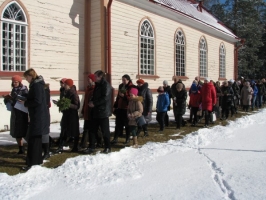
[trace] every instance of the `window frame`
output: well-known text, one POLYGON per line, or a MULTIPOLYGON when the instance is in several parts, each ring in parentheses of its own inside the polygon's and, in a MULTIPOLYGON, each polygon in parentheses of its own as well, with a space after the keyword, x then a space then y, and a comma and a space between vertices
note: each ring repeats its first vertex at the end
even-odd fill
MULTIPOLYGON (((138 38, 139 36, 139 46, 138 44, 139 49, 138 56, 139 54, 138 59, 139 66, 137 78, 157 78, 159 77, 155 74, 157 73, 156 66, 156 42, 155 31, 154 26, 150 19, 146 18, 145 18, 141 20, 139 27, 138 38), (153 40, 153 74, 142 74, 141 72, 142 68, 141 59, 142 59, 141 56, 142 55, 141 52, 142 48, 141 46, 142 42, 142 38, 148 38, 153 40), (149 25, 152 29, 152 31, 153 37, 149 37, 141 34, 143 25, 146 21, 150 24, 149 25)), ((149 69, 150 71, 152 70, 150 69, 149 69)))
MULTIPOLYGON (((22 3, 20 0, 15 1, 13 0, 7 0, 7 1, 3 3, 0 7, 1 18, 0 19, 0 26, 1 24, 0 31, 1 31, 0 38, 1 42, 0 42, 2 48, 3 47, 3 24, 6 22, 7 23, 11 23, 15 26, 16 25, 23 25, 25 28, 25 70, 27 70, 30 66, 29 57, 30 59, 30 27, 29 29, 30 20, 28 12, 26 8, 22 3), (24 16, 25 21, 17 21, 4 18, 3 17, 4 13, 9 6, 15 3, 16 5, 21 11, 24 16)), ((24 71, 15 71, 3 70, 3 48, 2 49, 1 47, 0 55, 1 56, 0 61, 0 77, 10 77, 14 75, 20 75, 22 76, 24 71)), ((15 48, 14 50, 13 48, 14 52, 15 54, 15 48)), ((15 68, 15 63, 14 65, 14 70, 15 68)), ((14 40, 15 42, 15 37, 14 40)))
POLYGON ((199 41, 199 49, 198 47, 199 53, 199 76, 202 77, 208 77, 208 47, 206 38, 203 36, 202 36, 199 41), (202 60, 202 51, 205 51, 205 58, 202 62, 201 58, 202 60), (205 49, 200 48, 202 47, 202 40, 204 40, 205 46, 204 44, 205 48, 205 49), (202 71, 206 71, 206 74, 201 74, 202 71), (205 59, 205 66, 201 65, 202 64, 205 59), (205 69, 203 68, 202 70, 201 66, 205 67, 205 69))
MULTIPOLYGON (((177 77, 186 77, 187 72, 186 67, 186 40, 184 32, 180 27, 175 33, 174 44, 175 45, 174 50, 174 56, 175 54, 174 59, 175 59, 174 61, 175 65, 174 70, 176 78, 177 77), (179 46, 183 47, 183 58, 184 70, 184 74, 177 74, 177 67, 178 69, 177 62, 177 48, 178 44, 177 41, 178 33, 181 32, 183 40, 184 45, 180 44, 179 45, 179 46)), ((181 66, 181 61, 179 66, 181 70, 182 67, 181 66)))
POLYGON ((219 79, 226 79, 226 51, 225 46, 222 42, 219 47, 219 79), (221 62, 223 59, 223 66, 222 65, 221 67, 221 62), (224 74, 224 76, 221 76, 222 71, 224 74), (224 56, 223 57, 223 58, 220 57, 224 56), (223 67, 223 71, 222 68, 222 66, 223 67))

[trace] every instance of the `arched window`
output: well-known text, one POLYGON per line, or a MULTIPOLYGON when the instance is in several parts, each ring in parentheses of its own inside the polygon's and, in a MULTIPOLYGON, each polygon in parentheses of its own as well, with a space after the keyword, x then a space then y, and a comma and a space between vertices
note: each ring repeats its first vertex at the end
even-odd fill
POLYGON ((206 77, 208 76, 207 69, 207 45, 206 41, 204 37, 203 36, 200 40, 199 47, 199 52, 200 56, 199 54, 200 60, 200 76, 202 77, 206 77))
POLYGON ((175 40, 176 50, 175 54, 176 56, 176 76, 185 76, 185 40, 183 32, 180 30, 178 30, 176 34, 175 40))
POLYGON ((4 71, 25 71, 27 66, 27 21, 26 16, 23 10, 20 5, 13 1, 6 6, 2 13, 1 18, 2 49, 1 50, 2 63, 1 70, 4 71))
POLYGON ((220 78, 224 78, 226 77, 226 73, 225 58, 226 54, 224 44, 222 44, 220 45, 219 54, 219 76, 220 78))
POLYGON ((153 28, 151 24, 148 20, 144 20, 142 24, 141 23, 140 34, 140 74, 147 75, 155 75, 155 69, 154 65, 155 61, 155 49, 154 32, 153 28))

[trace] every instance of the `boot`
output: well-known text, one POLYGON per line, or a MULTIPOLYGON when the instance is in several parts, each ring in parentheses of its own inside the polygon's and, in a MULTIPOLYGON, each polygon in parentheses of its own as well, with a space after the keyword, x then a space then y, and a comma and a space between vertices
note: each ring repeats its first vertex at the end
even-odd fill
POLYGON ((74 139, 74 145, 71 151, 72 152, 78 152, 78 146, 79 140, 79 136, 76 136, 74 139))
POLYGON ((144 133, 144 137, 150 136, 148 134, 147 126, 149 125, 145 124, 142 126, 144 133))
POLYGON ((118 138, 116 137, 115 136, 111 142, 111 144, 116 144, 118 141, 117 142, 118 138))
POLYGON ((87 130, 83 132, 82 138, 80 143, 80 147, 82 148, 86 148, 87 147, 88 137, 88 131, 87 130))
POLYGON ((25 153, 24 146, 19 146, 19 152, 18 150, 17 154, 24 154, 25 153))
POLYGON ((53 153, 57 154, 64 152, 63 151, 64 140, 63 137, 60 137, 59 145, 58 149, 53 153))
POLYGON ((50 158, 49 145, 49 143, 44 143, 42 144, 44 155, 43 153, 42 159, 45 160, 49 158, 50 158))
POLYGON ((135 148, 138 148, 138 145, 137 136, 134 136, 133 139, 133 146, 131 147, 135 148))
POLYGON ((130 141, 130 135, 126 135, 126 142, 125 140, 124 145, 129 145, 130 141))

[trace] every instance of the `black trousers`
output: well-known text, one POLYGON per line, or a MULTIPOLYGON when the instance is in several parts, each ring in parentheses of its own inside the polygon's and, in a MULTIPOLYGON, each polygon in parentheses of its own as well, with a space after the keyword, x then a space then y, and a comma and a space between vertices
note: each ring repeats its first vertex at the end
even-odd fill
POLYGON ((166 113, 167 112, 157 112, 156 119, 158 122, 160 126, 160 130, 164 130, 164 121, 166 113))
POLYGON ((180 129, 182 124, 183 119, 182 115, 178 115, 178 113, 175 117, 176 121, 176 128, 180 129))
POLYGON ((166 111, 164 120, 165 126, 169 126, 169 117, 167 112, 166 111))
POLYGON ((115 133, 114 138, 117 139, 119 135, 120 136, 123 135, 123 130, 125 126, 126 136, 128 139, 130 136, 130 131, 128 126, 128 122, 127 111, 126 109, 117 109, 116 112, 116 118, 115 122, 116 124, 115 129, 115 133))
POLYGON ((89 148, 95 149, 96 136, 100 127, 102 134, 104 142, 105 148, 111 148, 110 141, 109 118, 107 117, 105 118, 101 118, 93 119, 92 122, 92 131, 89 132, 89 148))
MULTIPOLYGON (((198 107, 191 107, 191 115, 193 118, 193 124, 196 124, 198 122, 198 118, 197 113, 199 109, 198 107)), ((192 119, 191 117, 191 121, 192 123, 192 119)))
POLYGON ((39 136, 30 136, 28 142, 27 156, 26 161, 27 159, 27 164, 28 166, 39 165, 43 163, 42 154, 42 135, 37 135, 39 136))
POLYGON ((209 125, 211 115, 212 111, 205 110, 204 112, 205 114, 205 125, 209 125))

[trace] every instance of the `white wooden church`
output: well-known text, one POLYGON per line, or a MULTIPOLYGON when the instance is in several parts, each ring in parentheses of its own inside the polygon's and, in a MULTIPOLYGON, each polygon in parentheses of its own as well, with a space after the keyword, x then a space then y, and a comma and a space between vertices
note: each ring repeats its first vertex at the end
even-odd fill
MULTIPOLYGON (((0 39, 1 43, 0 58, 0 91, 1 95, 11 92, 11 76, 16 75, 22 75, 26 69, 33 68, 44 77, 46 82, 50 84, 52 98, 57 100, 59 93, 59 82, 61 78, 73 78, 82 99, 86 85, 86 75, 100 69, 104 70, 112 86, 116 89, 121 82, 122 75, 129 74, 134 84, 138 78, 143 78, 148 84, 154 93, 165 79, 171 84, 174 78, 182 79, 188 89, 196 76, 207 77, 215 81, 235 78, 237 74, 236 44, 240 39, 204 8, 201 1, 187 0, 61 0, 54 1, 48 0, 0 0, 0 12, 1 16, 0 39)), ((1 118, 0 123, 0 130, 4 129, 5 125, 9 125, 9 114, 1 98, 0 103, 1 118)), ((52 105, 51 110, 52 121, 60 121, 61 115, 56 107, 52 105)), ((29 85, 24 79, 22 84, 29 85)))

